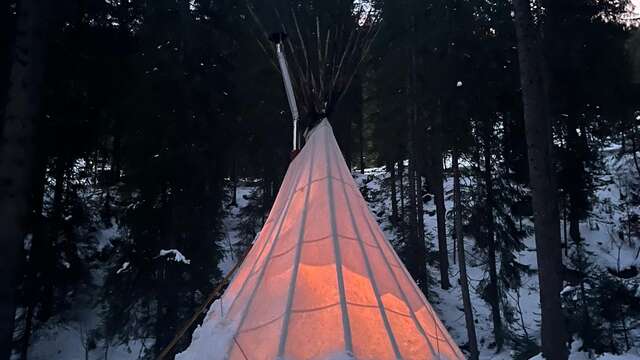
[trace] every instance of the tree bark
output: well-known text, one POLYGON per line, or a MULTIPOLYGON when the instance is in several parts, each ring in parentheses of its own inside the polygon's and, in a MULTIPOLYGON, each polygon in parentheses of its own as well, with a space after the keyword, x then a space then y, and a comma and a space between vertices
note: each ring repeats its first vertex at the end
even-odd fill
POLYGON ((34 121, 39 111, 40 99, 40 89, 42 84, 44 68, 46 23, 44 16, 47 12, 47 2, 32 0, 19 1, 16 37, 5 116, 0 144, 0 236, 0 244, 3 250, 0 256, 0 359, 8 359, 11 353, 16 303, 15 291, 21 264, 23 243, 26 232, 25 227, 28 221, 34 162, 34 121))
POLYGON ((404 175, 405 171, 404 160, 401 158, 398 164, 399 185, 400 193, 399 221, 400 236, 402 242, 406 242, 406 234, 405 223, 406 215, 405 198, 405 194, 404 175))
POLYGON ((449 270, 448 251, 446 233, 446 213, 443 178, 444 178, 444 173, 442 157, 442 106, 439 104, 434 125, 432 139, 433 143, 432 154, 431 184, 436 208, 438 248, 439 252, 439 260, 440 280, 441 288, 446 290, 451 287, 448 270, 449 270))
POLYGON ((437 227, 438 246, 439 254, 439 264, 441 288, 446 290, 450 288, 451 286, 449 278, 449 267, 448 250, 446 232, 446 213, 443 183, 442 161, 437 161, 436 168, 439 168, 434 177, 435 183, 431 182, 434 189, 434 199, 436 207, 437 227))
MULTIPOLYGON (((581 241, 580 229, 579 228, 580 218, 577 212, 577 210, 573 208, 569 210, 569 235, 574 244, 579 244, 581 241)), ((571 200, 568 202, 571 203, 571 200)))
MULTIPOLYGON (((415 190, 416 194, 416 209, 417 227, 418 239, 422 244, 426 244, 425 230, 424 227, 424 208, 422 198, 422 188, 423 186, 422 177, 418 171, 416 171, 416 186, 415 190)), ((426 252, 426 245, 425 246, 425 254, 426 252)))
POLYGON ((390 221, 394 225, 398 223, 398 210, 397 197, 396 182, 397 178, 395 164, 394 162, 389 162, 388 167, 390 171, 390 175, 391 197, 391 208, 392 212, 390 221))
POLYGON ((36 245, 34 257, 39 260, 40 274, 42 285, 42 292, 40 300, 42 307, 38 317, 43 321, 47 320, 54 314, 54 287, 53 274, 56 264, 56 257, 55 253, 59 238, 62 234, 65 239, 63 212, 64 204, 63 202, 65 190, 65 174, 69 163, 64 159, 64 155, 60 155, 56 160, 55 165, 55 184, 53 192, 52 206, 49 223, 47 230, 48 234, 36 245))
POLYGON ((359 151, 360 169, 360 173, 363 174, 365 173, 365 169, 364 148, 365 148, 364 141, 364 116, 362 113, 359 118, 359 151))
POLYGON ((470 359, 477 360, 479 356, 473 311, 470 296, 465 257, 464 239, 462 225, 462 219, 460 179, 460 173, 458 161, 458 153, 454 146, 452 158, 452 166, 454 178, 453 190, 454 194, 454 225, 459 261, 458 261, 460 277, 460 281, 462 296, 465 320, 467 332, 469 349, 471 354, 470 359))
MULTIPOLYGON (((632 148, 632 156, 636 170, 640 176, 640 165, 638 159, 637 152, 638 154, 638 147, 636 137, 637 137, 635 129, 637 127, 635 127, 632 122, 632 132, 631 136, 632 148)), ((623 143, 624 145, 624 140, 623 143)))
MULTIPOLYGON (((10 39, 13 28, 12 23, 12 11, 11 7, 12 3, 11 1, 5 1, 0 7, 0 53, 5 54, 9 54, 10 50, 10 39)), ((5 104, 6 98, 6 89, 8 88, 9 78, 8 70, 9 60, 8 56, 3 55, 0 59, 0 90, 0 104, 5 104)), ((2 128, 0 123, 0 137, 2 133, 2 128)))
POLYGON ((234 152, 232 155, 232 159, 231 172, 232 170, 231 178, 231 182, 232 190, 231 194, 232 198, 230 203, 231 204, 229 205, 234 207, 238 206, 237 200, 238 188, 237 163, 237 154, 234 152))
POLYGON ((353 169, 352 152, 352 145, 353 141, 352 130, 353 125, 352 122, 352 117, 348 117, 345 122, 345 128, 346 138, 344 142, 344 149, 343 153, 349 169, 351 170, 353 169))
POLYGON ((43 255, 42 252, 43 245, 49 241, 45 235, 42 212, 43 208, 46 178, 46 157, 41 154, 38 157, 32 192, 33 192, 31 210, 31 230, 32 237, 28 263, 26 264, 25 277, 23 288, 25 299, 25 306, 24 329, 21 341, 21 359, 26 360, 28 356, 28 351, 30 344, 35 309, 40 298, 39 294, 42 277, 37 275, 41 270, 42 262, 40 261, 43 255))
POLYGON ((532 196, 540 289, 542 353, 548 359, 567 359, 566 333, 562 310, 560 294, 562 286, 561 274, 562 266, 559 214, 556 183, 552 160, 552 130, 548 111, 549 101, 543 76, 543 60, 539 41, 530 6, 529 0, 514 0, 515 19, 525 120, 525 125, 532 196))
POLYGON ((499 285, 498 280, 496 255, 497 249, 495 235, 495 220, 493 212, 494 204, 493 186, 490 142, 492 133, 490 118, 485 119, 484 140, 484 173, 483 173, 486 190, 485 217, 487 248, 488 256, 489 278, 488 293, 492 316, 493 329, 496 345, 496 352, 500 352, 503 346, 504 339, 500 305, 500 299, 498 289, 499 285))
MULTIPOLYGON (((631 122, 629 129, 631 133, 627 136, 631 139, 631 149, 632 157, 636 171, 640 176, 640 163, 637 154, 639 150, 638 143, 638 135, 636 129, 637 128, 636 123, 636 118, 634 112, 630 110, 630 114, 627 115, 627 117, 631 122)), ((625 130, 622 130, 621 133, 622 139, 621 144, 622 142, 622 153, 626 153, 627 149, 626 150, 625 130)))
POLYGON ((417 211, 417 202, 415 189, 416 187, 416 180, 415 161, 412 154, 410 157, 408 169, 408 193, 409 197, 408 212, 409 219, 408 224, 409 229, 408 236, 408 255, 410 272, 418 284, 425 294, 427 289, 426 278, 426 262, 422 260, 425 256, 424 251, 424 243, 421 244, 418 234, 417 211))
MULTIPOLYGON (((417 249, 421 254, 418 259, 421 269, 424 269, 424 287, 425 295, 427 295, 426 289, 428 288, 429 281, 428 277, 429 275, 426 270, 427 264, 426 251, 427 253, 424 221, 424 207, 422 197, 422 179, 421 172, 416 169, 415 182, 416 203, 415 203, 417 226, 417 249)), ((420 153, 421 149, 416 149, 416 153, 420 153)), ((421 160, 416 160, 416 163, 420 164, 421 160)))
POLYGON ((565 256, 568 256, 568 252, 569 246, 568 242, 567 223, 567 212, 566 199, 564 202, 564 206, 560 206, 562 207, 562 239, 563 243, 562 246, 564 249, 565 256))
POLYGON ((565 161, 565 165, 568 169, 567 174, 571 174, 572 180, 565 185, 568 196, 569 217, 569 235, 574 244, 579 244, 581 240, 580 229, 579 227, 581 218, 581 209, 584 205, 582 200, 585 190, 585 182, 584 151, 583 142, 580 138, 577 133, 579 125, 575 115, 571 112, 566 119, 567 128, 566 139, 566 143, 567 153, 571 155, 565 161))
MULTIPOLYGON (((428 293, 428 281, 426 267, 426 245, 424 239, 424 226, 420 227, 421 222, 417 218, 422 215, 422 201, 419 193, 422 189, 417 189, 417 185, 422 182, 417 180, 420 176, 418 169, 418 153, 419 151, 417 129, 417 114, 418 108, 415 95, 416 91, 417 78, 416 71, 416 58, 415 49, 411 48, 410 53, 411 64, 409 80, 408 93, 411 94, 410 107, 408 114, 409 124, 408 144, 409 154, 409 164, 408 168, 409 178, 409 242, 411 243, 409 256, 411 260, 412 274, 418 285, 426 296, 428 293)), ((415 20, 412 16, 413 30, 415 33, 415 20)))
POLYGON ((28 354, 33 326, 33 320, 35 305, 32 301, 26 305, 24 326, 25 326, 22 337, 20 347, 20 360, 28 360, 28 354))

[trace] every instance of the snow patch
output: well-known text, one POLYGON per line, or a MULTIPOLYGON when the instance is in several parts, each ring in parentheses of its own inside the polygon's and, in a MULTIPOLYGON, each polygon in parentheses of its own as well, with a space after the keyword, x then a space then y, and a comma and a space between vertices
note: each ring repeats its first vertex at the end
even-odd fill
POLYGON ((119 274, 126 271, 129 268, 130 264, 129 262, 125 262, 121 267, 119 270, 117 270, 116 274, 119 274))
POLYGON ((97 243, 97 250, 100 252, 104 250, 107 247, 111 246, 111 241, 119 237, 119 227, 115 218, 111 217, 111 226, 107 228, 103 229, 99 229, 95 234, 96 239, 97 243))
POLYGON ((563 295, 572 291, 575 289, 573 286, 566 286, 565 288, 561 290, 560 295, 563 295))
POLYGON ((25 237, 23 242, 24 246, 24 250, 29 251, 31 250, 32 245, 33 235, 32 233, 28 233, 25 237))
POLYGON ((162 249, 159 254, 158 257, 164 257, 168 255, 173 255, 173 257, 167 257, 167 260, 175 261, 176 262, 180 262, 188 265, 192 262, 184 256, 181 252, 176 249, 172 249, 166 250, 162 249))
POLYGON ((239 325, 239 321, 230 321, 222 317, 224 311, 221 299, 217 299, 212 305, 202 325, 199 325, 195 330, 192 337, 192 341, 188 348, 183 352, 176 355, 174 360, 198 360, 202 359, 221 360, 226 359, 227 355, 235 334, 239 325))
MULTIPOLYGON (((568 360, 589 360, 593 359, 604 360, 640 360, 639 356, 632 354, 627 354, 617 355, 606 353, 599 355, 592 355, 586 352, 583 352, 579 350, 582 346, 582 340, 577 340, 572 343, 571 347, 571 351, 568 360)), ((543 360, 547 359, 541 354, 539 354, 529 359, 530 360, 543 360)))

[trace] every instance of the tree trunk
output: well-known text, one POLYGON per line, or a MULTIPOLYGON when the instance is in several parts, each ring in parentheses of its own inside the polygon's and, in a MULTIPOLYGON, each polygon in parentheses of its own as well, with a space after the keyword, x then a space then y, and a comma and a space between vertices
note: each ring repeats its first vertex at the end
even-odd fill
POLYGON ((568 241, 567 224, 567 217, 566 200, 564 201, 565 205, 566 206, 562 206, 562 232, 563 236, 562 237, 565 256, 568 256, 569 245, 568 241))
POLYGON ((444 189, 444 182, 443 184, 444 173, 442 157, 442 106, 441 103, 438 107, 432 134, 432 156, 431 183, 436 209, 438 246, 439 254, 439 264, 441 288, 446 290, 450 288, 448 252, 446 233, 446 213, 444 189))
POLYGON ((452 261, 455 266, 457 263, 457 255, 456 257, 457 251, 457 243, 454 238, 453 244, 452 242, 453 247, 452 256, 452 261))
MULTIPOLYGON (((0 53, 5 54, 9 54, 10 52, 11 36, 13 28, 12 23, 12 5, 11 1, 5 1, 0 7, 0 53)), ((8 56, 3 55, 0 59, 0 90, 0 104, 5 104, 6 98, 6 90, 9 82, 8 75, 8 56)), ((0 137, 2 133, 1 123, 0 126, 0 137)))
POLYGON ((234 207, 238 206, 237 199, 238 180, 237 175, 237 156, 235 152, 232 155, 232 165, 231 172, 232 170, 231 181, 232 191, 231 195, 232 197, 230 205, 234 207))
MULTIPOLYGON (((415 49, 411 48, 410 53, 411 64, 408 88, 411 106, 408 113, 409 125, 408 143, 409 157, 409 165, 408 169, 409 177, 409 242, 411 243, 409 255, 412 268, 412 274, 417 283, 426 296, 428 293, 428 281, 426 269, 426 245, 424 239, 424 226, 419 227, 418 217, 423 215, 417 211, 422 208, 422 202, 417 185, 422 182, 416 179, 421 176, 418 171, 419 146, 418 145, 417 113, 418 109, 415 95, 416 91, 417 78, 416 71, 416 53, 415 49)), ((412 30, 415 34, 415 20, 412 16, 412 30)))
POLYGON ((347 117, 349 118, 345 121, 346 133, 346 138, 344 142, 344 157, 347 163, 348 167, 350 171, 353 169, 352 164, 353 166, 352 157, 352 145, 353 141, 352 130, 352 117, 347 117))
POLYGON ((364 141, 364 116, 362 113, 359 119, 359 151, 360 169, 360 173, 363 174, 365 173, 365 169, 364 148, 365 148, 364 141))
POLYGON ((415 187, 416 195, 416 205, 417 225, 418 239, 424 244, 426 240, 425 236, 424 221, 424 209, 422 197, 422 190, 423 186, 422 177, 419 172, 416 172, 416 189, 415 187))
POLYGON ((399 179, 400 201, 400 205, 399 212, 401 217, 405 216, 404 211, 405 213, 405 186, 404 179, 405 169, 404 160, 401 159, 398 163, 398 173, 399 179))
POLYGON ((497 251, 495 235, 495 219, 493 214, 494 204, 493 188, 490 140, 492 136, 490 118, 485 119, 484 144, 484 181, 486 189, 485 220, 487 243, 489 278, 488 293, 492 316, 493 325, 493 329, 496 345, 496 352, 500 352, 503 346, 504 339, 503 335, 500 305, 500 299, 498 289, 499 285, 498 280, 496 255, 497 251))
POLYGON ((578 135, 579 125, 575 115, 571 113, 566 118, 567 131, 566 136, 566 141, 567 153, 571 155, 565 160, 565 165, 568 169, 567 174, 571 174, 572 180, 566 183, 566 191, 568 195, 569 219, 569 235, 574 244, 580 243, 581 239, 580 230, 581 210, 584 206, 583 202, 584 192, 586 191, 585 186, 586 177, 584 163, 584 154, 585 150, 583 141, 578 135))
MULTIPOLYGON (((157 305, 156 310, 155 334, 154 353, 156 356, 160 354, 164 346, 170 342, 175 334, 175 328, 179 318, 179 310, 177 297, 181 295, 181 288, 178 278, 180 264, 176 262, 161 258, 156 265, 157 279, 158 288, 156 294, 156 301, 157 305)), ((181 218, 185 216, 183 203, 183 199, 169 199, 168 191, 166 188, 161 191, 162 222, 163 226, 162 230, 162 234, 159 239, 160 249, 181 249, 179 242, 181 232, 180 226, 181 218)))
POLYGON ((515 20, 524 108, 526 137, 532 194, 540 291, 542 352, 546 359, 567 359, 566 334, 561 304, 560 292, 562 288, 561 272, 562 266, 559 214, 555 176, 552 160, 552 130, 548 113, 549 101, 543 76, 542 54, 530 6, 529 0, 514 0, 515 20))
POLYGON ((397 199, 396 180, 397 180, 395 164, 394 162, 390 162, 388 165, 390 172, 391 199, 391 208, 392 212, 390 221, 394 225, 398 223, 398 208, 397 199))
POLYGON ((402 242, 406 242, 405 220, 406 218, 405 196, 404 173, 405 173, 404 166, 404 160, 401 158, 398 164, 399 185, 400 191, 400 202, 399 215, 400 235, 402 242))
MULTIPOLYGON (((130 32, 129 28, 131 21, 129 12, 133 5, 131 1, 120 1, 118 8, 117 15, 119 26, 118 36, 120 43, 120 66, 123 72, 130 75, 132 66, 130 64, 132 52, 132 48, 130 39, 130 32)), ((125 131, 125 124, 126 114, 122 111, 113 121, 112 159, 111 170, 111 181, 110 185, 117 185, 120 180, 122 165, 123 139, 125 131)), ((112 219, 107 219, 110 226, 112 219)))
POLYGON ((8 359, 11 353, 16 303, 15 291, 21 264, 23 243, 26 231, 25 226, 28 222, 34 160, 34 121, 39 111, 40 99, 40 89, 42 85, 44 68, 46 22, 44 16, 47 12, 47 2, 25 0, 19 2, 16 38, 5 114, 6 118, 3 125, 0 153, 0 230, 0 244, 3 250, 0 256, 0 359, 8 359))
POLYGON ((120 180, 120 176, 122 164, 122 131, 118 126, 115 132, 113 141, 112 168, 112 180, 111 184, 117 185, 120 180))
POLYGON ((427 290, 429 283, 428 273, 426 270, 427 264, 426 251, 427 253, 424 220, 424 209, 422 197, 422 177, 419 171, 416 170, 415 182, 416 184, 415 190, 416 196, 416 202, 417 234, 417 249, 421 255, 420 255, 418 259, 421 269, 424 269, 424 287, 425 295, 428 294, 427 290))
POLYGON ((20 360, 28 360, 28 352, 30 344, 31 335, 33 327, 33 320, 35 304, 31 300, 30 303, 26 305, 25 318, 25 326, 22 337, 21 341, 20 350, 20 360))
POLYGON ((47 321, 53 314, 54 310, 54 289, 53 276, 56 264, 56 247, 58 243, 59 237, 64 231, 63 208, 63 199, 65 188, 65 175, 67 168, 67 163, 61 155, 56 159, 55 172, 55 184, 53 192, 52 208, 47 229, 48 234, 34 251, 37 251, 37 256, 40 268, 40 274, 42 285, 42 291, 41 298, 42 308, 38 317, 43 321, 47 321))
POLYGON ((439 252, 439 265, 441 289, 450 289, 451 286, 448 273, 449 269, 448 250, 446 232, 446 215, 445 200, 443 184, 442 161, 437 161, 436 168, 438 170, 434 176, 435 184, 433 181, 432 183, 434 194, 434 199, 436 207, 437 225, 438 248, 439 252))
POLYGON ((470 359, 477 360, 479 356, 473 311, 471 301, 466 266, 465 256, 464 239, 462 225, 462 219, 460 179, 460 173, 458 161, 458 153, 454 147, 452 158, 452 166, 454 178, 453 190, 454 192, 454 223, 459 261, 458 262, 459 266, 460 280, 465 320, 468 338, 469 349, 471 354, 470 359))
POLYGON ((36 175, 34 179, 34 184, 31 210, 31 230, 32 237, 29 261, 26 265, 25 276, 25 281, 23 288, 26 304, 26 308, 24 320, 24 330, 21 341, 21 360, 27 360, 33 324, 33 320, 35 309, 39 299, 39 290, 42 277, 37 274, 41 271, 42 245, 48 241, 43 228, 43 218, 42 213, 46 179, 46 156, 38 156, 36 175))
MULTIPOLYGON (((638 148, 637 141, 637 137, 636 130, 635 121, 632 120, 632 132, 630 136, 631 137, 632 151, 632 156, 636 170, 638 173, 639 176, 640 174, 640 165, 639 163, 637 154, 639 150, 638 148)), ((631 119, 634 119, 633 115, 632 115, 631 119)), ((623 142, 622 141, 624 147, 624 140, 623 142)))
MULTIPOLYGON (((574 244, 579 244, 581 241, 581 237, 579 228, 580 218, 578 214, 576 209, 569 209, 569 235, 574 244)), ((569 202, 571 203, 571 199, 569 202)))
MULTIPOLYGON (((416 187, 416 180, 415 161, 413 158, 413 153, 410 157, 408 169, 408 193, 409 197, 408 202, 408 226, 409 230, 407 243, 408 247, 408 255, 410 272, 422 290, 426 292, 426 270, 424 261, 421 260, 425 255, 421 248, 418 234, 417 213, 417 202, 415 189, 416 187)), ((422 247, 424 247, 424 243, 422 243, 422 247)))

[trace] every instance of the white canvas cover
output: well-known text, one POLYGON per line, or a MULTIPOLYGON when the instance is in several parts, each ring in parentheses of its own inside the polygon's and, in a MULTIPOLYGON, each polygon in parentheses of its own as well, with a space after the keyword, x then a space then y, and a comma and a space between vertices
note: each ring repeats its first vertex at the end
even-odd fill
POLYGON ((268 219, 254 244, 225 293, 210 309, 201 327, 196 330, 190 347, 175 358, 180 360, 203 359, 260 360, 273 359, 393 359, 465 359, 384 236, 361 195, 340 152, 328 121, 324 121, 315 127, 303 149, 290 165, 268 219))

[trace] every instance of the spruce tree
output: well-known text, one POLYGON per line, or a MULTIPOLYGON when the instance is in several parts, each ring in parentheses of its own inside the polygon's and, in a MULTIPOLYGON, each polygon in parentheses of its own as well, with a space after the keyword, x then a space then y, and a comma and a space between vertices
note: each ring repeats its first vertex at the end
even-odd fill
POLYGON ((567 359, 565 326, 562 316, 562 307, 559 294, 563 283, 559 276, 562 264, 562 256, 560 246, 559 219, 555 177, 552 166, 552 130, 549 120, 549 100, 546 92, 542 56, 542 47, 539 40, 529 0, 514 0, 515 24, 518 42, 518 48, 528 149, 529 166, 531 182, 535 229, 536 247, 540 287, 542 348, 542 352, 545 357, 556 359, 567 359))

